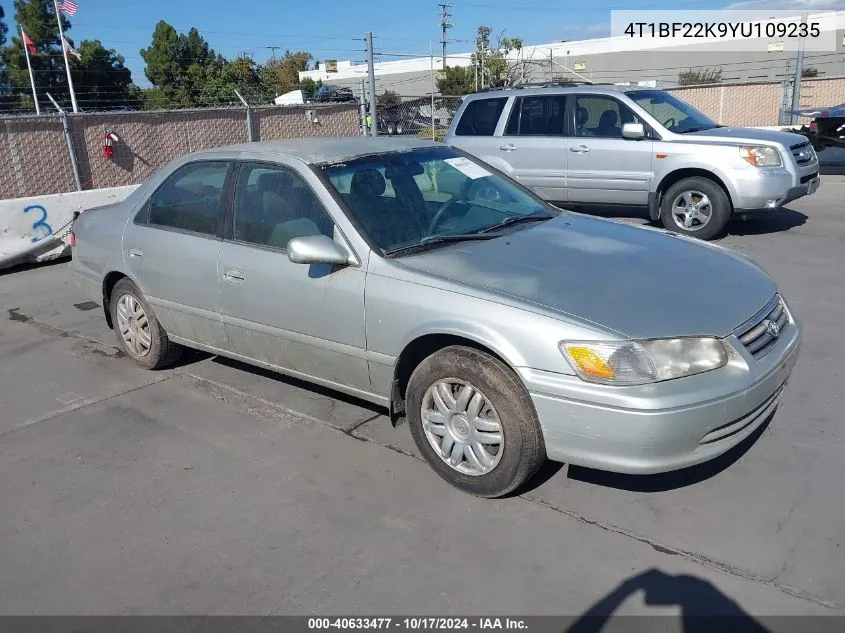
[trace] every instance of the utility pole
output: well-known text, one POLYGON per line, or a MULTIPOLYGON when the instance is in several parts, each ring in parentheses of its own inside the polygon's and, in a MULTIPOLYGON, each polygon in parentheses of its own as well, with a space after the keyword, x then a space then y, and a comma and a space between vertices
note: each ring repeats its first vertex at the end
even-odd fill
POLYGON ((446 58, 446 47, 448 42, 447 35, 447 30, 453 27, 454 24, 451 20, 451 14, 447 11, 453 6, 450 4, 442 3, 438 5, 441 9, 441 13, 440 16, 441 20, 440 24, 442 33, 441 37, 442 53, 442 67, 444 71, 447 65, 446 58))
POLYGON ((266 46, 267 49, 271 50, 271 57, 272 61, 276 61, 276 55, 275 51, 281 48, 281 46, 266 46))
POLYGON ((370 134, 374 137, 378 135, 377 111, 376 106, 376 91, 375 84, 374 61, 373 41, 372 32, 366 32, 365 36, 369 86, 368 87, 369 91, 370 129, 370 134))
MULTIPOLYGON (((792 108, 793 112, 800 109, 800 102, 805 44, 805 37, 800 37, 798 44, 798 49, 796 59, 796 65, 793 83, 792 108)), ((808 13, 803 11, 801 25, 806 25, 808 17, 808 13)), ((791 124, 796 124, 798 117, 794 114, 791 115, 791 124)))

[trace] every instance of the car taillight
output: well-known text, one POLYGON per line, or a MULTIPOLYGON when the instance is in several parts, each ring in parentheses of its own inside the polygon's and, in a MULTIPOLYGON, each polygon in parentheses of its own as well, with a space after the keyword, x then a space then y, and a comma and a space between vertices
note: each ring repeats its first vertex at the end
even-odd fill
POLYGON ((818 127, 817 123, 814 119, 809 125, 809 130, 814 133, 817 133, 818 127))
POLYGON ((71 248, 75 248, 76 246, 76 239, 75 232, 71 230, 70 235, 70 244, 71 248))

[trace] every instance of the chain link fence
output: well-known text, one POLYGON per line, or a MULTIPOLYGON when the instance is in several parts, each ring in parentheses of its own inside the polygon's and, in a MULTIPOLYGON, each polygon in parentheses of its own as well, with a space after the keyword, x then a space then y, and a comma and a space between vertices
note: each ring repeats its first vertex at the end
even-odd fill
POLYGON ((378 128, 378 134, 388 136, 416 136, 430 139, 441 140, 449 126, 454 115, 461 103, 463 96, 426 96, 422 97, 398 96, 399 103, 384 104, 377 108, 378 128))
POLYGON ((160 167, 182 155, 198 150, 250 141, 331 136, 349 136, 360 134, 360 122, 357 105, 351 104, 315 105, 304 106, 198 109, 110 112, 41 116, 16 116, 0 118, 0 199, 21 197, 141 183, 160 167), (111 133, 119 139, 112 142, 112 158, 105 157, 104 148, 111 133))

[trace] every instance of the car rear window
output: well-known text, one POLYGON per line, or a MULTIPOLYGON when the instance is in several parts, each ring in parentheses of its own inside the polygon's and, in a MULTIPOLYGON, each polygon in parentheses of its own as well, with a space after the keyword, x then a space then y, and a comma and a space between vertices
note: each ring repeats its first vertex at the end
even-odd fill
POLYGON ((507 101, 507 96, 498 98, 482 99, 474 100, 468 103, 457 126, 455 134, 461 136, 493 136, 498 120, 507 101))

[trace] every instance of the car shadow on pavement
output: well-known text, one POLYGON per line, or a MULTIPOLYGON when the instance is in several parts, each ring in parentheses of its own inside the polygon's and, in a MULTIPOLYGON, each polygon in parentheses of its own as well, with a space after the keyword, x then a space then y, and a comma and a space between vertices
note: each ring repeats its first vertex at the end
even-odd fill
POLYGON ((627 491, 648 493, 669 491, 682 488, 700 483, 717 475, 731 466, 745 455, 761 436, 765 433, 777 412, 776 408, 757 429, 741 442, 723 454, 711 460, 698 465, 671 472, 651 475, 626 475, 577 466, 569 466, 568 477, 574 480, 627 491))
MULTIPOLYGON (((732 218, 721 236, 730 235, 742 236, 784 232, 805 224, 808 218, 806 214, 784 207, 775 210, 765 211, 746 220, 738 218, 732 218)), ((664 228, 661 222, 651 222, 647 217, 646 210, 642 208, 609 205, 601 207, 583 206, 569 207, 570 210, 587 215, 613 220, 619 220, 629 224, 659 228, 664 228)))
POLYGON ((268 379, 286 385, 328 398, 373 411, 375 413, 386 414, 387 410, 368 401, 303 380, 284 375, 278 372, 242 362, 222 356, 215 356, 213 362, 235 369, 268 379))
POLYGON ((726 232, 730 235, 745 236, 784 232, 805 224, 808 218, 806 214, 788 208, 784 207, 778 209, 764 212, 760 215, 746 220, 735 218, 728 224, 726 232))
POLYGON ((623 581, 610 593, 598 601, 567 629, 565 633, 598 633, 605 630, 605 625, 611 622, 613 630, 624 630, 629 633, 634 633, 658 630, 685 633, 711 633, 715 630, 748 633, 767 633, 768 629, 752 617, 736 602, 716 588, 712 583, 692 575, 670 575, 655 567, 623 581), (615 616, 624 622, 624 626, 617 626, 618 622, 613 622, 612 617, 621 604, 637 592, 642 592, 645 605, 660 607, 680 607, 680 621, 671 615, 615 616))

